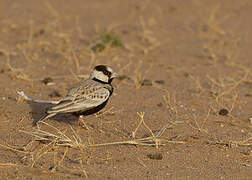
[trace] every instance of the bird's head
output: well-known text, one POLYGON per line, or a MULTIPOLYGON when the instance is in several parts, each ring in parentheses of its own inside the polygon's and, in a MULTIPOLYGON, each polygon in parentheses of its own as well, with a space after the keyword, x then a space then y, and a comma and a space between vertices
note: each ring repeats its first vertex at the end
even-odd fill
POLYGON ((104 83, 111 83, 114 78, 118 76, 119 75, 115 72, 114 71, 111 67, 104 65, 97 65, 93 70, 90 75, 90 79, 97 80, 104 83))

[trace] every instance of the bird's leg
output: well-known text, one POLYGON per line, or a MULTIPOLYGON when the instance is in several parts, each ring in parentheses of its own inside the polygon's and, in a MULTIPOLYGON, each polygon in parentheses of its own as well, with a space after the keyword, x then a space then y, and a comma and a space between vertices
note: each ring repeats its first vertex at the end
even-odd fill
POLYGON ((89 130, 89 129, 85 122, 84 121, 84 116, 82 115, 80 115, 78 119, 78 125, 88 130, 89 130))

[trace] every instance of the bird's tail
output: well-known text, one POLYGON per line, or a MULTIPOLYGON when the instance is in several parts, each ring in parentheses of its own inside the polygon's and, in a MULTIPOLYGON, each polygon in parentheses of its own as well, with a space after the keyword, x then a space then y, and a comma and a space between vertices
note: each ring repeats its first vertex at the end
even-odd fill
POLYGON ((53 114, 47 114, 41 118, 33 121, 32 125, 35 126, 40 122, 41 122, 57 114, 55 113, 51 113, 53 114))

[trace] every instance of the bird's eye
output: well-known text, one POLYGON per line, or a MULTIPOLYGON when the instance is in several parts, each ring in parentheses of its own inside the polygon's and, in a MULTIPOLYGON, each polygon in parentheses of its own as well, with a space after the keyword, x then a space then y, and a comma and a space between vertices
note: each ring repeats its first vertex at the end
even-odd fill
POLYGON ((108 71, 103 71, 104 75, 110 76, 112 74, 108 71))

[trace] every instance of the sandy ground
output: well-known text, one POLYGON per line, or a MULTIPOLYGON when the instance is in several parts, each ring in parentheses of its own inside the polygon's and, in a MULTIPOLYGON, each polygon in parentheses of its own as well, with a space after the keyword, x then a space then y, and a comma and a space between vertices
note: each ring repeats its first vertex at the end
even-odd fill
POLYGON ((63 0, 45 1, 23 0, 16 1, 0 0, 0 7, 0 140, 0 179, 174 179, 252 179, 252 115, 252 30, 252 1, 248 0, 239 1, 231 0, 192 0, 126 1, 110 0, 106 1, 81 0, 69 1, 63 0), (70 115, 57 116, 36 127, 32 127, 32 120, 42 117, 47 106, 43 104, 25 102, 16 92, 22 90, 34 99, 57 100, 65 95, 69 86, 88 76, 92 68, 98 64, 107 64, 113 67, 121 76, 113 81, 114 93, 105 109, 100 113, 86 117, 87 130, 78 125, 75 117, 70 115))

